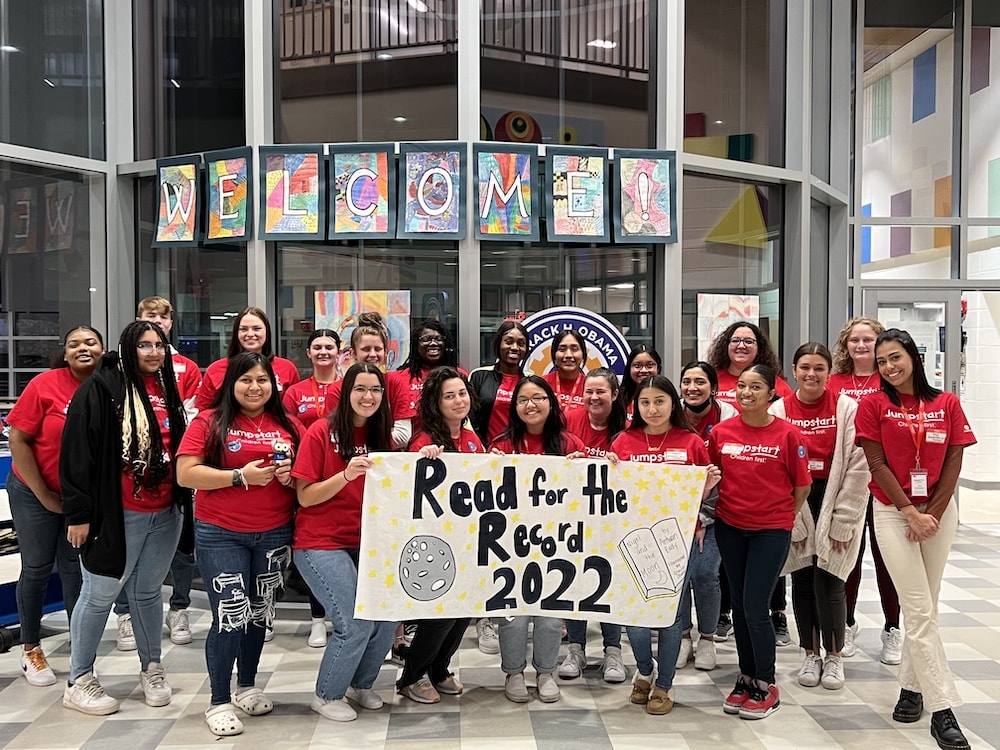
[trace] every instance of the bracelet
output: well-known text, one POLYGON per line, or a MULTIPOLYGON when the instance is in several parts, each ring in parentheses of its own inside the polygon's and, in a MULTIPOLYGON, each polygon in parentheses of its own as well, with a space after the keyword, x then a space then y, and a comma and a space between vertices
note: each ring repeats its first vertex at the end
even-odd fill
POLYGON ((249 491, 249 486, 241 468, 233 469, 233 482, 232 486, 235 487, 242 486, 245 490, 249 491))
POLYGON ((895 506, 897 507, 897 511, 901 512, 904 508, 908 507, 912 507, 913 503, 905 503, 907 504, 895 506))
POLYGON ((345 483, 350 483, 348 482, 353 481, 347 477, 346 474, 346 469, 341 472, 343 476, 345 483))

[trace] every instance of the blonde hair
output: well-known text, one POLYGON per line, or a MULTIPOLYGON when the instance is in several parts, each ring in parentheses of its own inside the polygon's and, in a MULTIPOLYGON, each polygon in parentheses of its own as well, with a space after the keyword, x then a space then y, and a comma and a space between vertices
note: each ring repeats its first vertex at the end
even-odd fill
POLYGON ((157 313, 167 316, 172 316, 173 310, 172 304, 166 298, 159 296, 149 296, 139 301, 137 308, 137 317, 141 317, 144 312, 148 311, 157 313))
POLYGON ((847 350, 847 341, 853 328, 857 325, 862 324, 869 326, 874 332, 876 337, 886 329, 877 319, 862 316, 852 318, 846 322, 838 335, 833 352, 833 373, 854 373, 854 364, 847 350))

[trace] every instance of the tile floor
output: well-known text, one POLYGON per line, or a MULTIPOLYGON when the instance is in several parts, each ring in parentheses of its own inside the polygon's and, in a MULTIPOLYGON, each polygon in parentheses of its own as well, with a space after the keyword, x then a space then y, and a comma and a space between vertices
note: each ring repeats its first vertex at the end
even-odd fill
MULTIPOLYGON (((173 703, 163 708, 146 708, 137 687, 137 656, 116 651, 110 623, 96 665, 106 689, 122 701, 122 711, 110 717, 88 717, 61 707, 61 694, 69 657, 64 617, 50 616, 45 622, 58 632, 44 642, 61 683, 48 688, 30 688, 21 677, 17 652, 0 655, 0 747, 12 750, 192 748, 338 748, 530 750, 664 748, 864 748, 934 748, 926 718, 910 726, 892 722, 889 714, 898 694, 893 669, 879 663, 881 614, 869 559, 857 612, 861 629, 856 657, 846 660, 847 687, 840 691, 801 688, 794 679, 802 657, 794 645, 778 650, 778 678, 783 708, 767 720, 750 722, 722 714, 721 702, 737 674, 733 640, 719 645, 719 668, 706 674, 689 667, 677 672, 675 709, 668 716, 654 717, 628 703, 629 686, 604 684, 599 672, 599 631, 592 625, 590 667, 583 679, 561 682, 563 697, 559 703, 516 705, 505 700, 498 657, 480 654, 471 627, 453 665, 466 687, 465 695, 430 706, 417 705, 393 694, 397 668, 386 662, 376 686, 389 703, 379 712, 362 712, 356 722, 337 725, 308 710, 320 652, 306 646, 307 612, 303 605, 281 605, 275 640, 265 647, 258 683, 277 704, 272 715, 245 718, 246 733, 234 738, 214 739, 202 720, 209 696, 203 656, 204 634, 210 621, 206 613, 193 610, 194 644, 174 647, 165 637, 163 659, 174 691, 173 703)), ((1000 746, 997 706, 1000 692, 1000 525, 961 526, 942 588, 940 614, 946 645, 965 705, 956 712, 974 749, 1000 746)))

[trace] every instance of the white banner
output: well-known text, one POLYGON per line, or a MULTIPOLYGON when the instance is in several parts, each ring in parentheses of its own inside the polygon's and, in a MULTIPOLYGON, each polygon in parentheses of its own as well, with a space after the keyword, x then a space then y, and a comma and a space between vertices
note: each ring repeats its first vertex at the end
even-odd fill
POLYGON ((657 627, 673 623, 706 476, 705 467, 605 461, 547 456, 446 454, 439 460, 425 459, 416 454, 376 454, 365 485, 359 576, 355 616, 362 619, 397 620, 471 616, 542 615, 657 627))

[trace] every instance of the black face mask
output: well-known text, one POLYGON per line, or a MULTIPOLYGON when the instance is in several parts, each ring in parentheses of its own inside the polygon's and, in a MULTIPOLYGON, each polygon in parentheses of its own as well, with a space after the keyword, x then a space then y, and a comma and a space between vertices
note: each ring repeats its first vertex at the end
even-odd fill
POLYGON ((697 414, 700 414, 707 410, 711 405, 715 394, 713 394, 701 404, 696 406, 685 403, 685 408, 697 414))

